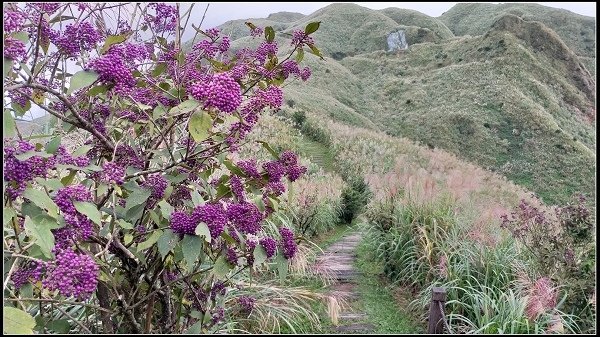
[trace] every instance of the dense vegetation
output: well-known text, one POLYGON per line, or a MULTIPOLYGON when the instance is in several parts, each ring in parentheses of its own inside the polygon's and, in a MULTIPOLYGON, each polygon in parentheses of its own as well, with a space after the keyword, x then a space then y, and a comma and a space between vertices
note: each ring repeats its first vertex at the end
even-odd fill
MULTIPOLYGON (((49 38, 50 51, 40 52, 41 68, 9 60, 9 104, 4 117, 20 116, 32 105, 48 104, 59 113, 42 129, 4 127, 21 141, 5 140, 5 197, 5 266, 5 323, 21 332, 123 332, 198 333, 331 332, 342 304, 322 290, 333 281, 310 266, 321 249, 348 231, 358 230, 365 235, 358 251, 360 305, 380 332, 423 332, 432 286, 447 288, 446 319, 456 333, 568 333, 595 332, 595 67, 594 19, 533 4, 459 4, 438 18, 395 7, 377 11, 350 4, 333 4, 308 15, 286 12, 271 14, 268 18, 230 21, 215 30, 198 31, 197 39, 183 43, 164 25, 175 19, 172 5, 152 5, 144 11, 169 13, 163 22, 151 15, 147 26, 167 34, 164 41, 153 32, 154 55, 148 55, 149 66, 130 64, 135 83, 131 96, 118 91, 119 78, 94 77, 98 66, 70 75, 59 62, 58 88, 36 100, 37 90, 22 92, 32 83, 46 84, 50 55, 66 58, 63 45, 70 30, 60 31, 58 19, 46 21, 41 12, 59 8, 30 5, 16 10, 42 32, 49 26, 61 32, 49 38), (53 276, 74 253, 77 262, 99 272, 75 275, 90 279, 83 298, 52 284, 53 276), (386 52, 385 36, 398 29, 405 30, 410 49, 402 52, 386 52), (92 240, 77 236, 60 248, 61 227, 77 231, 81 222, 92 227, 92 240), (105 146, 101 137, 139 149, 137 156, 93 149, 105 146), (163 102, 143 101, 135 90, 163 90, 178 99, 163 102), (85 114, 80 121, 75 112, 109 103, 111 114, 100 121, 85 114), (218 204, 227 210, 246 205, 245 214, 225 214, 227 224, 218 227, 218 204), (200 72, 196 81, 185 82, 177 75, 191 64, 200 72), (49 165, 45 171, 20 177, 17 169, 35 167, 40 161, 49 165), (221 149, 188 162, 188 153, 216 146, 221 149), (72 101, 75 113, 54 102, 62 96, 72 101), (262 112, 248 115, 245 106, 259 103, 262 112), (208 95, 201 83, 215 83, 214 96, 208 95), (231 131, 248 123, 251 128, 232 137, 231 131), (241 91, 239 109, 229 106, 241 91), (95 192, 83 200, 71 193, 95 192), (205 61, 187 63, 195 55, 205 61), (137 169, 134 158, 146 163, 137 169), (39 232, 54 238, 48 243, 39 232), (165 146, 147 149, 154 142, 165 146), (163 132, 171 124, 175 133, 163 132)), ((115 31, 75 56, 95 60, 138 44, 137 36, 115 31)), ((13 30, 4 40, 13 43, 23 35, 13 30)), ((23 43, 36 46, 34 32, 23 43)))

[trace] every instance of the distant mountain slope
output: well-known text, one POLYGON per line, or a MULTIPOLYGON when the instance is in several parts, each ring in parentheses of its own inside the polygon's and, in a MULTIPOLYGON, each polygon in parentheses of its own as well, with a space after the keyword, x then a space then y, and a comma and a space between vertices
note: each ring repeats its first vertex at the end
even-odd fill
POLYGON ((537 4, 530 4, 510 3, 502 4, 480 3, 458 3, 438 18, 456 35, 480 35, 488 30, 497 19, 506 14, 516 15, 527 21, 540 21, 557 33, 565 43, 570 48, 579 56, 588 57, 595 57, 596 44, 595 29, 596 22, 595 18, 581 15, 565 10, 548 7, 537 4))

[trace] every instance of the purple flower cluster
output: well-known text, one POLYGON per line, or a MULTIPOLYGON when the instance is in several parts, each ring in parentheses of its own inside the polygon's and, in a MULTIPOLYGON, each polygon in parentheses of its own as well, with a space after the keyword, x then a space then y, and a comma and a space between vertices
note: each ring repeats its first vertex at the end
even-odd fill
POLYGON ((125 168, 114 162, 106 162, 103 166, 102 176, 102 180, 108 183, 115 183, 121 186, 124 182, 125 174, 125 168))
POLYGON ((118 55, 123 61, 127 63, 132 64, 136 61, 143 61, 149 59, 150 55, 150 52, 147 46, 143 44, 137 44, 126 42, 128 43, 116 44, 109 49, 108 53, 112 55, 118 55))
POLYGON ((96 47, 97 43, 102 39, 102 35, 88 22, 84 22, 77 24, 68 24, 62 36, 55 39, 54 43, 57 46, 61 53, 70 58, 77 57, 83 51, 89 51, 96 47))
POLYGON ((265 249, 267 257, 268 258, 270 258, 274 256, 276 252, 277 245, 277 241, 272 238, 268 237, 263 237, 265 238, 261 238, 259 242, 261 246, 265 249))
POLYGON ((135 86, 136 82, 131 71, 127 66, 122 56, 117 53, 108 53, 89 62, 87 67, 95 71, 99 74, 99 81, 105 83, 113 83, 120 88, 129 88, 135 86))
POLYGON ((281 245, 283 252, 283 254, 286 259, 290 259, 294 257, 296 253, 297 249, 297 245, 294 239, 294 235, 292 231, 288 228, 284 227, 280 227, 279 232, 281 236, 281 245))
POLYGON ((26 57, 26 48, 25 44, 21 41, 13 38, 9 36, 7 36, 4 41, 3 54, 4 57, 19 62, 23 62, 26 57))
POLYGON ((250 313, 253 309, 255 305, 256 300, 252 297, 248 296, 241 296, 237 298, 238 303, 240 306, 242 311, 246 313, 250 313))
POLYGON ((206 32, 205 32, 208 37, 214 40, 217 39, 220 33, 220 29, 215 27, 213 28, 207 29, 206 32))
POLYGON ((84 254, 79 254, 69 249, 57 252, 55 260, 48 264, 46 277, 42 282, 43 286, 51 291, 58 289, 60 294, 66 297, 73 296, 79 299, 87 299, 96 289, 98 280, 97 280, 99 268, 94 261, 92 257, 84 254))
POLYGON ((245 201, 245 191, 243 183, 241 179, 237 175, 233 175, 230 179, 229 183, 230 183, 231 190, 233 194, 238 202, 242 202, 245 201))
POLYGON ((84 185, 72 185, 59 189, 54 199, 55 203, 64 215, 66 226, 62 228, 53 231, 55 235, 57 246, 66 247, 70 245, 75 240, 87 240, 93 233, 93 224, 87 216, 77 211, 74 205, 74 201, 87 202, 91 201, 91 194, 84 185))
POLYGON ((57 151, 54 156, 55 156, 57 164, 72 165, 80 167, 84 167, 89 165, 90 159, 86 156, 81 156, 74 158, 72 156, 66 149, 63 145, 60 145, 57 151))
POLYGON ((226 260, 231 264, 234 265, 234 266, 238 264, 238 260, 237 259, 238 257, 236 252, 235 249, 230 247, 231 248, 227 248, 225 256, 226 260))
POLYGON ((298 164, 298 158, 296 154, 290 151, 284 151, 280 156, 280 161, 283 165, 286 171, 286 175, 291 182, 296 181, 300 176, 306 172, 307 168, 298 164))
POLYGON ((178 18, 179 16, 176 5, 168 5, 164 3, 152 3, 148 6, 155 8, 156 15, 153 17, 149 15, 146 16, 146 22, 153 25, 155 33, 168 32, 174 32, 177 26, 178 18))
POLYGON ((212 204, 208 204, 197 206, 194 210, 192 214, 192 219, 194 223, 194 228, 201 222, 206 223, 209 229, 212 238, 217 238, 221 235, 228 220, 227 214, 222 204, 220 203, 216 203, 212 204))
POLYGON ((230 204, 227 209, 227 216, 234 225, 236 229, 245 234, 255 234, 260 231, 263 219, 263 215, 255 204, 247 202, 235 204, 230 204))
POLYGON ((285 166, 279 161, 275 160, 263 163, 263 168, 267 173, 269 182, 279 182, 281 179, 285 174, 285 166))
POLYGON ((47 264, 43 262, 39 262, 35 261, 27 264, 27 265, 17 270, 11 275, 11 279, 17 289, 21 288, 25 284, 29 282, 34 283, 41 280, 46 265, 47 264))
POLYGON ((23 14, 17 11, 9 10, 5 10, 3 16, 4 33, 10 33, 20 31, 25 20, 25 18, 23 14))
POLYGON ((221 53, 224 53, 228 51, 230 47, 230 38, 227 36, 223 36, 221 39, 221 43, 219 44, 218 49, 221 53))
POLYGON ((147 177, 145 181, 141 185, 141 186, 150 190, 152 194, 148 200, 149 207, 152 207, 155 203, 163 198, 166 189, 169 182, 159 173, 155 173, 157 174, 152 174, 147 177))
POLYGON ((305 44, 308 45, 313 45, 314 41, 312 37, 308 36, 304 31, 300 30, 297 30, 293 32, 292 36, 292 40, 291 44, 293 45, 297 45, 300 47, 305 44))
POLYGON ((117 146, 114 161, 120 165, 124 167, 131 166, 135 168, 142 169, 144 166, 144 161, 131 146, 122 144, 117 146))
POLYGON ((257 37, 261 36, 264 32, 264 30, 263 29, 259 27, 255 27, 254 29, 251 29, 250 33, 252 37, 257 37))
POLYGON ((170 228, 176 233, 183 234, 195 234, 195 230, 197 223, 193 220, 191 216, 186 213, 182 211, 176 211, 171 214, 170 224, 170 228))
POLYGON ((267 56, 272 55, 276 55, 277 53, 278 48, 276 43, 274 42, 263 42, 257 49, 255 52, 255 57, 257 61, 261 64, 265 62, 267 56))
POLYGON ((200 101, 203 101, 205 108, 216 108, 223 112, 230 113, 237 109, 241 103, 242 99, 240 88, 240 86, 230 74, 224 73, 213 75, 213 78, 206 82, 198 82, 191 86, 190 91, 191 96, 200 101))
POLYGON ((257 168, 257 164, 255 159, 248 159, 250 160, 236 162, 236 164, 243 172, 245 174, 249 177, 258 179, 262 177, 261 176, 257 168))
POLYGON ((16 199, 23 191, 27 182, 32 180, 36 177, 45 177, 48 170, 54 167, 55 160, 51 158, 46 159, 39 156, 34 156, 22 161, 18 159, 14 156, 35 150, 35 146, 26 141, 19 141, 14 147, 5 144, 4 153, 4 181, 8 182, 6 189, 7 194, 11 200, 16 199))

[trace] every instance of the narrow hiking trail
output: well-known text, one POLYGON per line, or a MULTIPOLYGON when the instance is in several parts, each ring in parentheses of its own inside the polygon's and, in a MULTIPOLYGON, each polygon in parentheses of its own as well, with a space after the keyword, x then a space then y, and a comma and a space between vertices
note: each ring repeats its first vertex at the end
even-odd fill
POLYGON ((357 277, 359 273, 355 266, 356 258, 356 249, 362 237, 361 233, 354 232, 344 237, 324 250, 323 254, 318 257, 314 267, 319 272, 333 276, 335 283, 329 287, 328 294, 338 299, 341 303, 345 301, 348 305, 344 306, 344 311, 339 314, 339 325, 331 332, 346 333, 372 333, 376 329, 373 325, 365 321, 367 314, 356 309, 356 302, 361 298, 357 289, 357 277))
POLYGON ((370 261, 365 265, 365 246, 360 244, 363 237, 362 232, 354 229, 348 231, 345 235, 323 250, 323 253, 318 256, 313 266, 316 272, 320 273, 335 281, 325 288, 326 293, 334 297, 341 303, 345 303, 338 317, 338 325, 329 327, 326 333, 337 334, 399 333, 424 333, 423 328, 419 322, 415 321, 405 307, 399 303, 397 295, 380 280, 381 271, 375 264, 370 261))

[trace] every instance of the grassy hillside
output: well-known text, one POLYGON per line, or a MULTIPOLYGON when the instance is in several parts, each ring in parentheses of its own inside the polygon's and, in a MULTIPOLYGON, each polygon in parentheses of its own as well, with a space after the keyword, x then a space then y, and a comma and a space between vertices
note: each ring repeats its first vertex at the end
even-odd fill
POLYGON ((485 167, 498 171, 518 183, 537 192, 548 202, 564 202, 570 193, 578 191, 593 193, 596 142, 594 97, 595 83, 590 74, 580 66, 574 54, 542 24, 525 22, 513 16, 505 20, 518 20, 509 25, 503 20, 484 36, 459 39, 440 44, 423 44, 410 47, 409 52, 399 56, 378 52, 345 59, 341 62, 363 81, 364 93, 381 103, 380 112, 369 117, 383 129, 394 135, 402 135, 422 142, 432 147, 441 147, 485 167))
POLYGON ((577 55, 587 57, 595 57, 596 40, 595 35, 595 18, 576 14, 566 10, 552 8, 536 4, 518 4, 510 3, 502 4, 480 3, 459 3, 438 18, 456 35, 479 35, 488 30, 499 17, 508 14, 516 15, 527 21, 539 21, 554 30, 561 38, 577 55))

